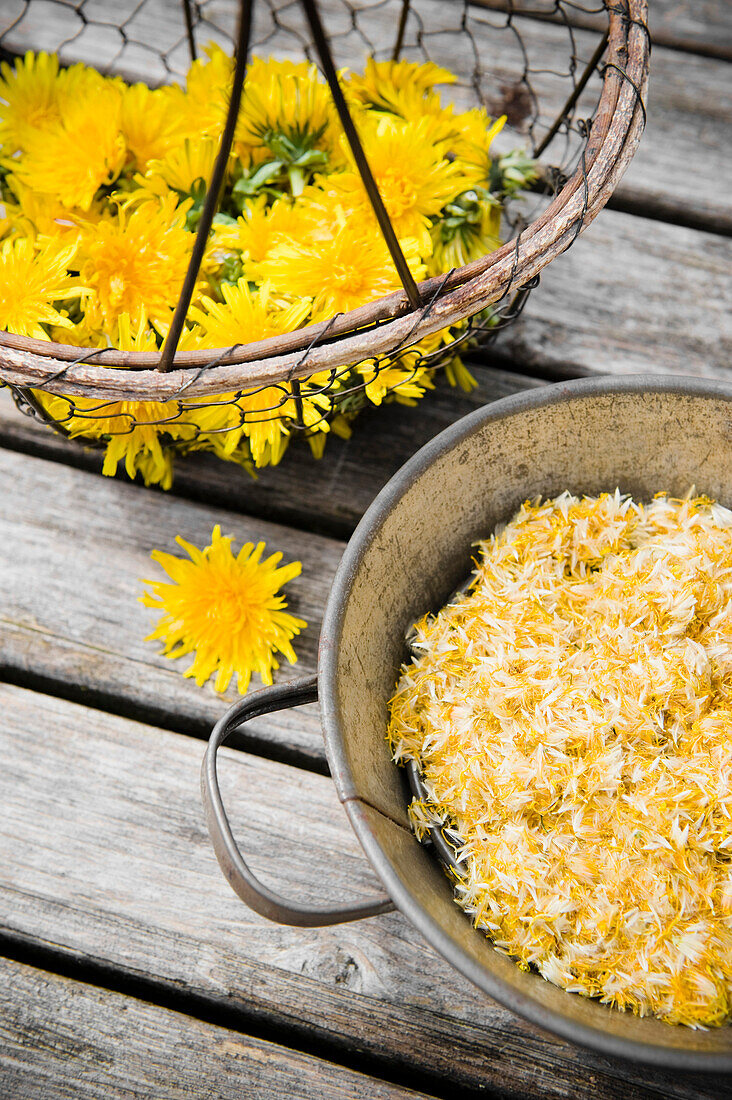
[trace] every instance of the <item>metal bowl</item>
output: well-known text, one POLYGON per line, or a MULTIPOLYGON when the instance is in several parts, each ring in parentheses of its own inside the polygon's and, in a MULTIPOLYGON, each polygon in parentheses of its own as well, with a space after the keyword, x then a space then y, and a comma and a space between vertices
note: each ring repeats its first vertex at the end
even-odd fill
POLYGON ((695 1030, 633 1015, 560 989, 498 952, 455 904, 451 884, 437 860, 409 831, 406 809, 409 795, 402 770, 393 765, 386 740, 387 704, 406 654, 405 629, 420 615, 441 606, 471 568, 471 544, 504 520, 528 497, 556 495, 565 489, 590 495, 617 488, 646 500, 661 489, 681 496, 692 486, 731 506, 732 383, 642 375, 618 379, 580 380, 510 396, 461 419, 420 450, 388 483, 366 513, 347 546, 328 601, 321 634, 318 676, 260 691, 236 704, 214 729, 204 765, 202 786, 209 827, 219 863, 236 892, 258 912, 289 924, 324 924, 372 915, 395 905, 448 961, 494 999, 546 1030, 600 1051, 670 1067, 716 1071, 732 1069, 732 1028, 695 1030), (278 896, 255 880, 238 851, 221 802, 216 775, 216 751, 224 739, 250 717, 294 703, 312 701, 319 693, 327 756, 338 794, 366 853, 389 897, 341 911, 305 909, 278 896))

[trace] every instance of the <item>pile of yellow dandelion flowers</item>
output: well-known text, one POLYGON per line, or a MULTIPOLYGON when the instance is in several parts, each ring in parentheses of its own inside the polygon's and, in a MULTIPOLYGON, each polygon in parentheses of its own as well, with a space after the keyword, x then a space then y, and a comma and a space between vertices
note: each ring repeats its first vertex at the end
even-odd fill
MULTIPOLYGON (((232 74, 231 58, 213 45, 190 69, 185 87, 131 85, 78 63, 63 69, 54 55, 30 53, 0 71, 0 328, 17 335, 88 348, 154 351, 162 346, 180 292, 223 126, 232 74)), ((248 70, 220 211, 216 216, 180 345, 182 350, 225 348, 285 333, 357 307, 399 289, 399 281, 344 137, 327 86, 311 63, 254 59, 248 70)), ((343 86, 373 172, 414 279, 448 271, 498 247, 502 203, 533 177, 533 163, 520 154, 505 159, 512 169, 503 172, 490 147, 504 120, 491 121, 482 108, 458 112, 435 89, 455 82, 453 74, 430 63, 368 61, 364 74, 342 73, 343 86)), ((356 364, 324 393, 324 378, 305 379, 296 400, 287 384, 195 402, 108 402, 35 393, 45 410, 69 435, 106 444, 104 472, 112 475, 121 463, 129 474, 168 488, 172 479, 172 451, 208 450, 249 467, 278 463, 288 445, 293 420, 298 413, 315 454, 320 456, 329 430, 345 435, 360 406, 394 399, 411 405, 431 387, 434 370, 424 362, 455 336, 455 331, 438 333, 376 372, 373 363, 356 364)), ((449 377, 469 386, 471 376, 458 364, 449 377)))
POLYGON ((390 739, 396 759, 418 759, 428 797, 411 805, 416 832, 443 821, 454 831, 462 871, 455 898, 498 948, 563 988, 639 1013, 690 1026, 724 1025, 732 1015, 732 513, 705 497, 676 500, 661 495, 645 506, 614 493, 581 500, 566 493, 554 500, 526 503, 508 525, 483 544, 472 590, 417 626, 414 661, 403 670, 391 711, 390 739))

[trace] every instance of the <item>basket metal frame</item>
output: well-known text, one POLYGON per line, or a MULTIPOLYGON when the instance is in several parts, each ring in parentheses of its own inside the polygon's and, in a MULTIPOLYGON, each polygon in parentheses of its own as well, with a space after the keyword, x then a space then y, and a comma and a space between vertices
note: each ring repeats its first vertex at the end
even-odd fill
MULTIPOLYGON (((25 399, 32 388, 63 396, 93 398, 103 401, 173 401, 292 383, 296 401, 298 379, 395 353, 518 293, 522 301, 544 266, 567 249, 606 203, 631 160, 644 126, 650 43, 646 20, 647 0, 605 0, 608 30, 540 148, 545 148, 569 116, 586 80, 598 68, 604 76, 598 107, 576 169, 543 212, 505 245, 465 266, 414 285, 345 104, 315 0, 301 0, 327 78, 370 199, 403 284, 403 289, 323 322, 282 335, 227 348, 178 352, 176 348, 215 210, 232 140, 246 68, 253 0, 242 0, 240 7, 235 72, 229 112, 175 321, 161 352, 124 352, 111 348, 86 350, 0 332, 0 377, 25 399)), ((193 44, 191 13, 188 0, 184 0, 190 37, 193 44)), ((412 0, 403 0, 401 28, 412 0)))

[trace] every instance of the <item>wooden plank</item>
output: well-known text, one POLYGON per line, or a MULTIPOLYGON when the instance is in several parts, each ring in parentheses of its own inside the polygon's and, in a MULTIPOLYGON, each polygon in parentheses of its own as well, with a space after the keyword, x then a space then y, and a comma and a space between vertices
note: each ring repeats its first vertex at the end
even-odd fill
POLYGON ((726 0, 653 0, 653 37, 658 44, 728 59, 732 59, 732 8, 726 0))
MULTIPOLYGON (((176 552, 175 536, 179 534, 199 546, 208 544, 214 523, 235 536, 236 544, 264 539, 270 551, 282 550, 286 561, 302 560, 304 573, 287 587, 291 610, 310 624, 296 642, 299 664, 281 669, 283 680, 315 670, 322 609, 343 547, 336 541, 184 501, 168 494, 141 493, 136 487, 23 455, 0 450, 0 479, 2 484, 0 571, 4 581, 0 622, 0 665, 17 676, 56 685, 54 689, 77 698, 87 693, 109 705, 108 699, 124 701, 127 711, 192 732, 206 733, 236 695, 232 685, 225 700, 208 683, 203 689, 181 675, 191 661, 187 658, 172 661, 159 655, 157 644, 145 641, 157 616, 137 601, 144 588, 139 578, 164 576, 148 555, 154 547, 176 552)), ((311 707, 296 713, 282 712, 251 724, 252 744, 324 767, 318 713, 311 707)))
MULTIPOLYGON (((12 687, 0 686, 2 768, 0 772, 0 849, 0 925, 6 937, 16 937, 168 987, 267 1025, 274 1040, 280 1027, 296 1032, 305 1047, 310 1034, 334 1051, 357 1049, 407 1071, 418 1071, 455 1093, 474 1088, 510 1097, 644 1100, 653 1095, 672 1100, 716 1100, 729 1091, 726 1078, 666 1073, 601 1057, 540 1033, 485 997, 432 952, 397 912, 342 927, 305 930, 271 925, 245 909, 224 882, 210 849, 197 793, 201 746, 193 740, 12 687)), ((369 897, 378 887, 327 778, 225 749, 222 762, 222 793, 254 870, 287 894, 328 903, 369 897)))
MULTIPOLYGON (((732 191, 722 183, 732 173, 732 84, 727 61, 661 48, 653 48, 647 105, 647 125, 639 146, 614 196, 618 203, 636 213, 689 224, 715 232, 732 234, 732 191)), ((551 74, 566 71, 567 33, 564 27, 521 17, 514 21, 526 51, 531 82, 538 92, 543 124, 559 111, 567 93, 564 82, 551 74), (553 73, 543 73, 545 66, 553 73)), ((512 65, 521 71, 517 40, 510 42, 501 30, 502 14, 487 12, 485 18, 489 31, 484 39, 488 57, 483 87, 511 82, 512 65)), ((460 49, 454 37, 438 43, 434 51, 441 63, 460 70, 460 49)), ((579 72, 591 56, 598 38, 588 32, 576 31, 574 37, 579 72)), ((599 84, 592 79, 578 104, 577 117, 590 117, 597 100, 599 84)), ((549 164, 562 157, 558 144, 549 147, 544 159, 549 164)), ((653 35, 656 12, 652 2, 648 21, 653 35)), ((506 144, 517 144, 517 135, 512 131, 506 131, 506 144)))
POLYGON ((327 1061, 221 1027, 212 1026, 185 1015, 4 959, 0 963, 0 1094, 13 1100, 94 1100, 130 1100, 134 1097, 153 1097, 157 1100, 256 1100, 291 1100, 295 1097, 329 1100, 415 1100, 426 1095, 357 1073, 327 1061))
MULTIPOLYGON (((663 46, 712 57, 732 59, 732 9, 726 0, 651 0, 650 22, 654 46, 663 46)), ((580 6, 569 5, 559 16, 555 0, 470 0, 478 6, 503 11, 510 4, 514 11, 529 11, 533 17, 557 20, 565 18, 574 26, 595 30, 601 25, 602 15, 582 11, 580 6)))
MULTIPOLYGON (((412 454, 451 423, 487 403, 540 384, 537 379, 479 367, 474 371, 479 387, 468 395, 440 380, 437 390, 412 408, 396 403, 364 412, 356 422, 351 440, 329 439, 323 460, 314 460, 308 446, 296 440, 280 466, 259 471, 256 480, 234 463, 223 463, 211 455, 196 455, 176 461, 174 491, 188 498, 347 539, 379 490, 412 454)), ((100 472, 101 453, 65 439, 41 423, 16 411, 8 392, 0 392, 0 445, 100 472)))
MULTIPOLYGON (((716 230, 732 233, 732 194, 723 182, 729 178, 732 141, 732 87, 724 61, 660 47, 653 51, 648 126, 639 151, 618 191, 619 200, 639 210, 677 217, 716 230)), ((161 80, 187 68, 187 51, 180 6, 176 0, 149 0, 141 4, 128 0, 101 0, 85 5, 83 19, 74 6, 12 0, 0 19, 0 30, 13 25, 5 44, 19 52, 31 47, 52 49, 64 41, 63 58, 110 67, 134 79, 161 80), (123 22, 124 34, 115 29, 123 22)), ((506 30, 504 14, 472 6, 471 20, 481 64, 483 96, 495 101, 529 69, 531 82, 537 91, 544 123, 554 118, 572 90, 567 74, 570 57, 576 49, 579 72, 592 53, 598 37, 592 31, 576 30, 572 42, 565 25, 517 16, 506 30)), ((388 57, 398 20, 401 0, 360 5, 355 31, 344 0, 320 0, 339 66, 361 67, 371 46, 388 57)), ((420 0, 407 26, 405 56, 422 57, 425 49, 434 60, 468 77, 473 48, 461 32, 462 4, 445 5, 439 0, 420 0)), ((279 15, 279 28, 274 38, 270 9, 263 3, 257 9, 253 52, 301 57, 309 38, 299 7, 288 4, 279 15)), ((690 0, 667 0, 660 13, 651 5, 651 30, 671 27, 677 17, 682 40, 697 22, 690 0)), ((235 5, 229 0, 205 4, 201 38, 224 41, 233 28, 235 5)), ((708 2, 709 12, 697 21, 710 27, 707 37, 731 49, 729 6, 708 2)), ((592 112, 599 85, 592 81, 580 104, 580 114, 592 112)), ((512 131, 506 139, 509 146, 526 139, 512 131)), ((560 154, 548 153, 548 164, 560 154)))
MULTIPOLYGON (((648 124, 637 151, 613 199, 639 214, 650 214, 663 220, 676 220, 715 232, 732 235, 732 189, 725 183, 732 175, 732 80, 728 61, 663 49, 653 49, 648 99, 648 124)), ((654 8, 651 2, 651 28, 653 33, 654 8)), ((732 14, 732 3, 727 10, 732 14)))
POLYGON ((540 288, 532 294, 520 321, 500 334, 496 347, 531 370, 558 377, 571 377, 581 374, 673 373, 731 380, 729 369, 732 356, 732 241, 726 238, 613 211, 604 211, 580 240, 545 271, 540 288))

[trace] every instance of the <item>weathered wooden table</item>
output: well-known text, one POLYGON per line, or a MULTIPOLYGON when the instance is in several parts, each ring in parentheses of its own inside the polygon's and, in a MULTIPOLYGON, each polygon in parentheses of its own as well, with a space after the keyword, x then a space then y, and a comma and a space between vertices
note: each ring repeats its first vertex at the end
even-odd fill
MULTIPOLYGON (((6 392, 0 401, 1 571, 0 962, 0 1098, 121 1097, 456 1097, 719 1097, 732 1092, 725 1079, 657 1071, 593 1055, 537 1031, 484 997, 430 950, 398 912, 331 930, 292 930, 270 924, 245 910, 219 874, 205 831, 197 787, 203 741, 226 704, 210 688, 199 690, 144 640, 151 616, 137 601, 153 545, 171 550, 176 533, 203 545, 216 522, 241 541, 260 538, 304 563, 302 577, 290 585, 292 607, 311 624, 299 644, 300 664, 282 676, 314 671, 320 615, 345 540, 382 484, 427 438, 477 405, 523 388, 592 372, 669 371, 730 378, 732 10, 728 0, 651 0, 655 38, 649 127, 639 153, 614 200, 580 242, 548 270, 521 320, 475 369, 481 386, 468 398, 443 387, 413 410, 395 406, 362 418, 349 444, 334 440, 319 464, 301 447, 253 483, 243 471, 205 456, 179 463, 174 490, 167 494, 100 477, 100 460, 17 414, 6 392)), ((255 869, 290 894, 330 901, 370 896, 377 886, 327 778, 317 712, 313 707, 252 722, 240 748, 225 751, 224 793, 255 869)))

